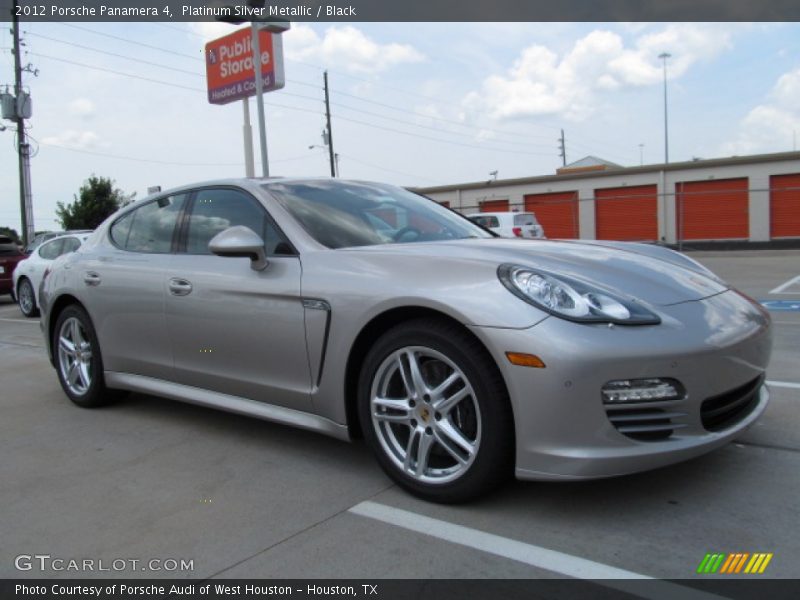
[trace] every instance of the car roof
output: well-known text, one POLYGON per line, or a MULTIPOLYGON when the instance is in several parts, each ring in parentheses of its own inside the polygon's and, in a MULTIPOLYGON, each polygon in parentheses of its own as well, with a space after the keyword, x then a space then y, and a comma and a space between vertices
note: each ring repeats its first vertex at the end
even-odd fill
POLYGON ((77 230, 79 231, 68 232, 62 233, 50 239, 44 241, 40 246, 42 246, 56 240, 69 237, 78 237, 81 241, 85 241, 93 232, 93 230, 77 230))
POLYGON ((513 216, 518 215, 535 214, 531 211, 517 212, 499 211, 497 212, 486 212, 474 213, 466 216, 470 218, 486 216, 503 216, 508 215, 513 216))
POLYGON ((207 187, 222 186, 235 186, 250 189, 266 184, 275 183, 286 183, 290 184, 320 182, 331 182, 339 184, 363 184, 392 185, 382 182, 353 179, 345 179, 316 176, 299 176, 285 177, 278 176, 274 177, 254 177, 224 178, 195 182, 163 190, 150 194, 135 202, 136 206, 152 199, 182 193, 190 190, 207 187))

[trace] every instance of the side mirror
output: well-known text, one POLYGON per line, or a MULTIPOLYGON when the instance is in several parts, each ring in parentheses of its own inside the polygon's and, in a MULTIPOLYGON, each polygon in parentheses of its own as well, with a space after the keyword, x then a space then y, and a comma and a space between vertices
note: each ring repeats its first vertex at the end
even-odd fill
POLYGON ((262 272, 268 265, 264 243, 260 236, 246 226, 233 226, 214 236, 209 243, 209 250, 216 255, 226 257, 248 257, 251 261, 251 269, 262 272))

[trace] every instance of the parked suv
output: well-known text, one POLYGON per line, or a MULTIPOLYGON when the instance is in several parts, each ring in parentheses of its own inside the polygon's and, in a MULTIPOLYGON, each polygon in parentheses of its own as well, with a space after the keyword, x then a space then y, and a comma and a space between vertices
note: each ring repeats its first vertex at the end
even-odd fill
POLYGON ((492 231, 503 237, 541 238, 545 237, 543 228, 538 222, 534 213, 530 212, 486 212, 470 215, 468 215, 468 218, 479 225, 492 231))
POLYGON ((7 236, 0 236, 0 295, 9 294, 13 292, 13 273, 18 263, 26 257, 20 250, 18 246, 13 239, 7 236))

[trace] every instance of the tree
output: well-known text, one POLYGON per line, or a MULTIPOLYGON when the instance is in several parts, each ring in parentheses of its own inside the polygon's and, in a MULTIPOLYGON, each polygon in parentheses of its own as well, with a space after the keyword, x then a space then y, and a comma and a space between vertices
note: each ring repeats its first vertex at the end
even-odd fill
POLYGON ((64 230, 85 229, 94 229, 119 208, 131 202, 135 196, 135 193, 127 196, 119 189, 114 189, 114 181, 108 178, 91 175, 80 188, 78 196, 74 196, 74 201, 66 206, 61 202, 57 202, 56 215, 64 230))

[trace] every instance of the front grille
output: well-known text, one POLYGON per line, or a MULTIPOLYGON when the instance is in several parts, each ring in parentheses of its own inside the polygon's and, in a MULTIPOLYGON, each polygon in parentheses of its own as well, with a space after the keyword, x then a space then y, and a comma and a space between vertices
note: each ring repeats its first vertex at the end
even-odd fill
POLYGON ((619 432, 628 437, 640 441, 659 441, 667 439, 673 434, 674 430, 686 427, 686 424, 679 421, 688 415, 682 412, 638 405, 613 405, 605 404, 606 413, 610 421, 619 432))
POLYGON ((729 392, 706 399, 701 406, 701 419, 704 428, 709 431, 721 431, 733 426, 749 415, 758 403, 759 391, 765 377, 761 376, 729 392))

